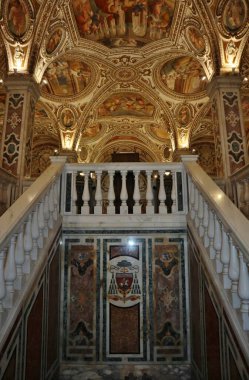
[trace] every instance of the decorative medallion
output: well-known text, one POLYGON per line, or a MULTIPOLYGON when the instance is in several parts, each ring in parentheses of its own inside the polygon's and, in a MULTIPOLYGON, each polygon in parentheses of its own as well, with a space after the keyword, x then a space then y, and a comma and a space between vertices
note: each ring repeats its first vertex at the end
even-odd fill
POLYGON ((200 92, 205 90, 206 84, 204 80, 205 74, 204 70, 198 60, 189 56, 183 56, 185 57, 180 57, 166 63, 162 67, 160 71, 160 75, 163 83, 168 89, 177 93, 178 94, 196 94, 200 92))
POLYGON ((53 95, 61 97, 69 97, 77 95, 83 92, 88 85, 91 79, 91 70, 89 65, 82 61, 75 59, 61 59, 63 60, 53 62, 49 65, 45 72, 43 77, 44 81, 44 85, 42 89, 44 94, 53 95))
POLYGON ((99 123, 95 123, 86 127, 82 132, 81 137, 84 138, 93 138, 97 137, 103 128, 103 126, 99 123))
POLYGON ((187 29, 186 33, 187 39, 188 41, 195 50, 199 53, 203 53, 205 50, 205 41, 201 33, 197 28, 193 26, 189 26, 187 29))
POLYGON ((19 155, 20 143, 19 136, 13 132, 6 136, 6 137, 3 154, 3 161, 9 166, 10 166, 14 163, 17 162, 19 155))
POLYGON ((235 32, 243 26, 247 20, 247 13, 248 11, 247 6, 244 0, 229 0, 226 5, 224 9, 223 16, 223 22, 224 26, 228 32, 235 32))
POLYGON ((120 82, 129 82, 135 80, 137 76, 137 71, 134 69, 130 67, 123 67, 115 70, 114 71, 112 75, 113 79, 120 82))
POLYGON ((29 24, 30 20, 30 17, 28 9, 24 1, 22 0, 9 0, 7 4, 7 23, 10 34, 14 35, 16 37, 21 37, 25 34, 28 29, 29 24))
POLYGON ((88 155, 88 151, 87 148, 83 147, 82 146, 80 153, 80 158, 83 162, 84 161, 86 160, 88 155))
POLYGON ((179 123, 183 126, 186 126, 190 121, 191 116, 189 108, 187 105, 184 105, 180 107, 177 112, 177 119, 179 123))
POLYGON ((228 139, 229 155, 235 163, 240 163, 238 162, 244 161, 244 157, 243 142, 242 137, 236 132, 234 131, 228 135, 228 139))
POLYGON ((66 128, 71 128, 73 125, 75 121, 75 116, 71 109, 67 108, 64 108, 61 113, 60 118, 62 125, 66 128))
POLYGON ((46 51, 48 55, 52 54, 57 48, 59 45, 60 44, 63 32, 61 28, 58 28, 49 36, 48 41, 46 45, 46 51))
POLYGON ((169 132, 168 131, 166 127, 164 126, 154 124, 150 126, 149 131, 150 132, 152 133, 153 137, 155 137, 160 140, 163 140, 165 143, 165 140, 170 140, 169 132))

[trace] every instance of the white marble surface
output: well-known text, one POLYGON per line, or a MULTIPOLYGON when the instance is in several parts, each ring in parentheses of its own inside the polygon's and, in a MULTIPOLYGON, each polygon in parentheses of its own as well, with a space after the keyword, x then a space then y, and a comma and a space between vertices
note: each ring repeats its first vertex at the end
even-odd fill
POLYGON ((62 366, 59 377, 52 379, 55 380, 123 380, 186 380, 194 379, 191 375, 191 369, 189 365, 161 365, 151 364, 129 365, 131 364, 123 365, 94 365, 82 366, 62 366))

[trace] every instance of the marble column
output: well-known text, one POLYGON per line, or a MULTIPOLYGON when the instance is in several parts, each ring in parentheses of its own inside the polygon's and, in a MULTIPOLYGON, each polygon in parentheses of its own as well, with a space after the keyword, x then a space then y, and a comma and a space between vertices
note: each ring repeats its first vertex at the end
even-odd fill
POLYGON ((208 88, 208 92, 212 103, 212 114, 214 125, 215 135, 216 162, 218 171, 217 175, 227 180, 233 173, 245 165, 248 159, 246 151, 246 144, 240 96, 241 78, 237 75, 225 75, 223 76, 215 77, 210 84, 208 88))
POLYGON ((19 195, 22 193, 22 183, 25 178, 29 178, 31 173, 31 154, 33 134, 33 126, 35 110, 35 105, 40 95, 38 85, 30 76, 14 74, 6 79, 4 83, 7 91, 5 111, 5 116, 3 130, 3 134, 0 158, 0 166, 18 178, 19 195))

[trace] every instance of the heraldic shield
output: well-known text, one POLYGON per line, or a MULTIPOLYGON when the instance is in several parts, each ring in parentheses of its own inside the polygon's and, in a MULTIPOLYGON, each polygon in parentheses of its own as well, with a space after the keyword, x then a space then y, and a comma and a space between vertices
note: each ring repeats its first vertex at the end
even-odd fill
POLYGON ((114 265, 111 265, 110 269, 112 276, 109 286, 108 293, 108 297, 110 301, 123 301, 124 303, 138 301, 141 297, 141 292, 140 287, 138 281, 137 274, 139 271, 139 267, 136 265, 132 265, 131 261, 123 260, 114 265))

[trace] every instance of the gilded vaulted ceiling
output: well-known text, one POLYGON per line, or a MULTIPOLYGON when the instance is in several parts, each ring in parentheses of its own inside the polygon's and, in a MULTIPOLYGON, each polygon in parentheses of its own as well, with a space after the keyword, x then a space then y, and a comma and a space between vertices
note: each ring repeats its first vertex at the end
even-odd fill
MULTIPOLYGON (((171 161, 173 150, 190 147, 205 152, 213 143, 213 134, 209 100, 207 90, 208 85, 216 75, 241 74, 242 79, 249 77, 248 16, 248 0, 82 0, 2 0, 0 7, 1 41, 0 73, 3 79, 9 75, 30 75, 39 86, 41 95, 36 107, 34 126, 34 150, 41 153, 43 145, 46 156, 55 149, 74 153, 74 157, 80 162, 110 161, 112 152, 124 152, 135 151, 140 153, 140 159, 146 161, 171 161)), ((248 127, 249 91, 246 79, 242 87, 243 109, 248 127)))

